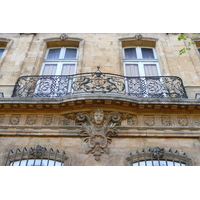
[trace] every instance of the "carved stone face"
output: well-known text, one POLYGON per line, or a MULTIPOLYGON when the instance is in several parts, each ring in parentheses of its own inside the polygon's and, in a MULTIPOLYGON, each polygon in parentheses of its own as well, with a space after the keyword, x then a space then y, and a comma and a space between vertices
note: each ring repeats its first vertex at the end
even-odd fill
POLYGON ((94 119, 96 124, 101 124, 103 120, 104 116, 105 115, 101 112, 98 112, 98 111, 94 113, 94 119))

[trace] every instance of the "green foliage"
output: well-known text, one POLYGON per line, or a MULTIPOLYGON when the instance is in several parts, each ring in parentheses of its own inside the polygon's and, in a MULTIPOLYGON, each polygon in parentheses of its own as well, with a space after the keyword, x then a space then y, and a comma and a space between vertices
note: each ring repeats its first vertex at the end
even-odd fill
POLYGON ((186 47, 182 49, 179 51, 179 55, 181 55, 185 53, 189 50, 191 50, 191 46, 195 44, 195 43, 192 37, 194 35, 199 35, 200 33, 195 33, 187 34, 181 33, 178 38, 178 42, 179 41, 183 40, 186 41, 186 47))

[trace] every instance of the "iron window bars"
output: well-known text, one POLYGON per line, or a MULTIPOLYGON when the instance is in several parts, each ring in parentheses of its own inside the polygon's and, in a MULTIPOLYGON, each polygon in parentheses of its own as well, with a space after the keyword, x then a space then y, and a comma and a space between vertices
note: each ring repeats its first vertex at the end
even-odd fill
POLYGON ((115 74, 109 73, 102 73, 98 67, 97 71, 93 73, 86 73, 71 75, 53 75, 31 76, 23 76, 18 79, 15 85, 13 92, 12 97, 50 97, 63 97, 74 94, 81 93, 111 93, 126 94, 138 98, 188 98, 182 81, 179 77, 173 76, 156 76, 134 77, 123 76, 115 74))
POLYGON ((10 166, 44 166, 42 165, 49 166, 62 166, 64 165, 64 161, 68 158, 65 154, 64 150, 63 152, 62 150, 61 154, 57 148, 55 152, 51 147, 48 151, 46 148, 39 145, 35 146, 37 147, 27 149, 25 146, 22 150, 22 152, 18 147, 15 151, 11 150, 10 149, 6 158, 5 166, 9 165, 10 166))
POLYGON ((187 166, 191 165, 191 159, 188 158, 186 153, 182 153, 182 155, 178 150, 174 151, 170 148, 168 151, 164 148, 156 147, 152 148, 147 149, 149 150, 142 149, 142 151, 136 150, 135 154, 131 152, 129 157, 126 158, 127 161, 133 166, 187 166))

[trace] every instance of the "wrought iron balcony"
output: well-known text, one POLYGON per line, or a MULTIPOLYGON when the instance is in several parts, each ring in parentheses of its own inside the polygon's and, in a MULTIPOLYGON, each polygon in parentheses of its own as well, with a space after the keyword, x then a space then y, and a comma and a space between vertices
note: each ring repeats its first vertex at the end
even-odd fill
POLYGON ((39 97, 43 98, 46 97, 50 98, 63 97, 70 95, 81 93, 103 93, 124 94, 132 96, 136 98, 187 98, 187 95, 181 79, 175 76, 159 76, 137 77, 132 77, 124 76, 108 73, 102 73, 99 69, 93 73, 86 73, 71 75, 53 75, 31 76, 23 76, 18 79, 16 83, 14 88, 12 97, 39 97))

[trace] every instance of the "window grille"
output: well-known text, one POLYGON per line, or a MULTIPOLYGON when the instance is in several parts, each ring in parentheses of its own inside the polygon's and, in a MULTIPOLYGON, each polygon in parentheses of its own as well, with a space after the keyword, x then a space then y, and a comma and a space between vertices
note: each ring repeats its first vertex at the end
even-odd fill
POLYGON ((131 152, 129 158, 128 156, 127 161, 129 161, 132 166, 187 166, 191 165, 191 159, 188 158, 186 153, 180 153, 178 150, 174 151, 170 148, 168 151, 164 148, 156 147, 152 148, 147 149, 149 150, 142 149, 142 151, 136 150, 136 152, 135 153, 131 152))
POLYGON ((27 150, 27 149, 25 146, 21 151, 18 147, 14 152, 13 150, 9 150, 6 160, 5 166, 50 166, 62 166, 64 165, 64 161, 69 157, 66 156, 64 151, 60 152, 59 151, 57 148, 55 152, 51 147, 48 151, 46 148, 39 145, 35 146, 37 147, 32 148, 32 147, 27 150))

